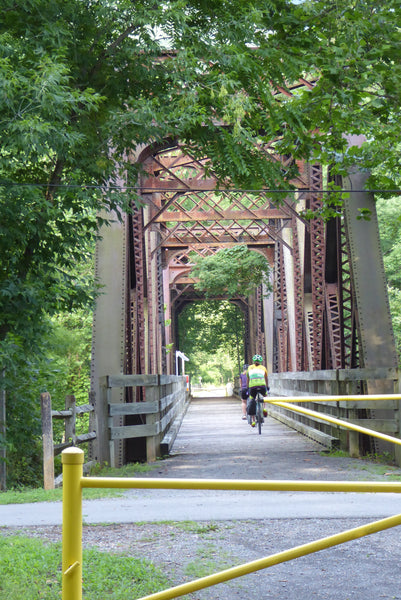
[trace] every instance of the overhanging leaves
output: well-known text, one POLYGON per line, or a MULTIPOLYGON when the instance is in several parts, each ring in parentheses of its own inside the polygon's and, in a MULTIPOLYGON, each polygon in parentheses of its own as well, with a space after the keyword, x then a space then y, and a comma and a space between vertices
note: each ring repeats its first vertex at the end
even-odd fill
POLYGON ((254 251, 249 250, 245 245, 238 244, 230 248, 220 250, 213 255, 198 259, 196 264, 191 271, 191 275, 199 280, 193 286, 199 290, 204 291, 206 297, 224 296, 230 299, 239 295, 246 296, 251 295, 259 285, 264 284, 266 290, 271 291, 269 276, 270 270, 268 262, 264 256, 254 251))

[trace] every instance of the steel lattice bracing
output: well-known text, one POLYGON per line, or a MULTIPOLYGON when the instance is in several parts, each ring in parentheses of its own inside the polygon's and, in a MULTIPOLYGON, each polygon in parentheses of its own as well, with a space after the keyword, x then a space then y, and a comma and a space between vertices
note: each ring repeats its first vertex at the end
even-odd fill
MULTIPOLYGON (((320 165, 300 165, 301 176, 295 183, 299 188, 278 201, 274 193, 232 190, 228 188, 219 191, 206 160, 200 161, 185 154, 178 145, 146 155, 144 166, 146 173, 141 182, 143 206, 135 208, 127 221, 126 275, 121 285, 126 292, 126 313, 121 319, 125 324, 125 372, 156 373, 161 370, 173 371, 174 366, 165 349, 175 343, 175 314, 186 303, 203 298, 194 288, 190 273, 193 256, 216 253, 220 248, 242 243, 266 256, 274 270, 273 339, 267 342, 264 329, 265 300, 260 290, 252 299, 237 298, 249 324, 249 351, 257 347, 266 352, 269 369, 278 371, 353 368, 365 363, 369 345, 364 339, 368 321, 360 322, 361 307, 370 303, 370 298, 361 298, 355 283, 358 264, 354 259, 356 230, 352 220, 339 217, 327 223, 317 218, 307 223, 300 214, 307 209, 318 210, 322 201, 322 173, 320 165), (366 347, 361 355, 361 342, 366 347)), ((358 234, 358 247, 363 244, 363 235, 358 234)), ((394 353, 384 361, 394 364, 394 353)), ((380 258, 378 253, 372 258, 377 262, 380 258)))
MULTIPOLYGON (((349 237, 342 217, 325 223, 320 219, 305 221, 301 215, 305 209, 319 210, 322 203, 322 170, 319 164, 300 166, 301 177, 293 183, 298 186, 297 191, 277 200, 274 193, 226 189, 217 191, 212 169, 207 160, 199 160, 185 154, 178 144, 147 156, 144 165, 146 173, 141 182, 145 209, 137 209, 144 219, 141 245, 137 239, 134 251, 136 269, 144 262, 142 276, 138 272, 137 311, 140 321, 146 322, 147 340, 136 337, 147 354, 147 366, 137 364, 138 368, 153 372, 162 365, 171 370, 174 366, 163 353, 163 348, 175 343, 175 316, 186 303, 203 299, 202 293, 195 292, 190 274, 193 256, 214 254, 221 248, 241 243, 265 255, 274 269, 274 308, 273 343, 266 344, 264 329, 264 299, 260 289, 253 299, 237 298, 246 315, 250 330, 246 336, 251 339, 250 348, 266 349, 270 369, 281 371, 358 367, 360 363, 358 312, 349 252, 349 237), (148 288, 142 301, 141 287, 143 278, 147 280, 148 288), (173 324, 164 327, 161 306, 165 308, 166 321, 173 324), (151 325, 157 319, 159 332, 151 325), (157 342, 152 336, 161 337, 157 342)), ((133 221, 141 220, 135 213, 133 221)))
MULTIPOLYGON (((210 255, 225 247, 242 244, 266 257, 273 269, 273 300, 266 299, 260 289, 252 297, 232 299, 243 312, 246 324, 246 362, 256 350, 263 354, 270 371, 307 371, 375 366, 375 361, 386 367, 397 366, 397 361, 378 239, 377 221, 373 218, 367 230, 356 218, 355 205, 366 200, 374 213, 374 202, 362 194, 362 200, 353 191, 345 202, 345 213, 326 223, 319 219, 306 221, 301 214, 307 209, 318 210, 322 202, 322 168, 316 164, 299 165, 301 175, 293 183, 295 189, 284 197, 273 191, 219 190, 208 159, 198 160, 185 153, 177 143, 167 148, 144 153, 143 165, 145 173, 140 182, 142 204, 134 206, 132 212, 121 225, 121 239, 109 238, 106 229, 103 256, 114 251, 120 271, 106 277, 108 267, 99 264, 98 273, 115 286, 109 300, 106 293, 96 312, 95 350, 108 344, 109 350, 96 352, 102 359, 97 371, 108 371, 108 355, 116 357, 112 365, 121 365, 126 373, 175 373, 176 325, 178 314, 187 303, 201 300, 205 297, 194 288, 190 273, 193 257, 210 255), (272 322, 266 327, 267 314, 272 322)), ((116 223, 110 231, 115 236, 116 223)))
MULTIPOLYGON (((168 315, 173 318, 172 331, 166 331, 166 344, 174 343, 174 316, 185 303, 201 299, 203 295, 195 291, 189 275, 192 258, 197 255, 205 256, 216 252, 221 248, 240 243, 265 255, 273 267, 275 244, 283 246, 291 253, 291 241, 286 239, 285 230, 293 220, 299 218, 292 199, 285 199, 280 202, 275 201, 274 194, 259 193, 226 189, 222 191, 217 190, 217 184, 207 160, 198 160, 185 155, 178 145, 147 157, 143 167, 148 175, 143 177, 141 184, 148 217, 145 230, 157 232, 160 236, 158 246, 151 252, 151 259, 161 254, 165 275, 163 281, 170 287, 163 292, 168 315)), ((245 298, 235 299, 244 312, 251 329, 249 333, 249 353, 256 347, 265 354, 264 319, 264 301, 261 289, 250 302, 245 298)), ((300 187, 306 187, 307 181, 299 178, 300 187)))

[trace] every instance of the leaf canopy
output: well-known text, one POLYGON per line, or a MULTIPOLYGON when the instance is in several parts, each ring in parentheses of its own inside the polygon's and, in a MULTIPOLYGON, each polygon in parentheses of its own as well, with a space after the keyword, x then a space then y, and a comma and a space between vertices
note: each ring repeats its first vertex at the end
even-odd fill
POLYGON ((244 358, 244 345, 245 323, 244 315, 237 306, 227 301, 211 301, 196 302, 186 305, 179 316, 178 327, 179 347, 189 359, 185 366, 186 373, 190 374, 192 378, 192 383, 198 383, 200 376, 203 382, 221 384, 231 380, 237 375, 244 358))
MULTIPOLYGON (((138 146, 178 139, 196 157, 210 156, 214 171, 222 183, 228 180, 242 188, 287 188, 297 171, 296 160, 284 168, 281 162, 272 159, 272 152, 335 165, 339 172, 353 162, 369 168, 384 166, 389 173, 399 173, 399 139, 401 72, 401 17, 398 0, 337 0, 334 4, 321 0, 262 0, 250 3, 239 0, 204 0, 153 2, 149 0, 24 0, 3 0, 0 28, 0 253, 0 340, 11 334, 25 340, 33 335, 44 311, 52 312, 91 301, 92 289, 68 275, 78 256, 84 256, 96 233, 98 209, 128 210, 136 196, 134 188, 128 192, 120 184, 136 186, 140 167, 131 159, 138 146), (362 134, 368 139, 362 148, 349 147, 344 134, 362 134), (287 91, 302 77, 314 84, 287 91)), ((395 186, 394 176, 385 185, 395 186)))
POLYGON ((199 280, 194 285, 195 289, 204 291, 206 298, 220 296, 231 298, 238 296, 250 296, 262 282, 267 291, 271 291, 271 284, 269 279, 270 269, 267 259, 262 254, 248 249, 246 245, 239 244, 229 248, 222 249, 210 256, 198 258, 197 263, 191 270, 191 275, 199 280))

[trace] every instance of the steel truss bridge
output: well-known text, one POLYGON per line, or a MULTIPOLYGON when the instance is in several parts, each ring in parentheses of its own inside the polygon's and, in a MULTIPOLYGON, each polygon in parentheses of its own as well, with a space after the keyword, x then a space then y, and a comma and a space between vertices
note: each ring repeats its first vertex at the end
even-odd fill
MULTIPOLYGON (((107 374, 174 374, 178 316, 186 304, 204 299, 194 288, 190 273, 193 256, 208 256, 222 248, 241 243, 266 257, 273 271, 273 293, 266 299, 261 286, 250 298, 239 297, 232 300, 244 314, 246 326, 245 359, 249 361, 255 351, 263 355, 271 373, 312 372, 323 370, 397 368, 398 360, 393 336, 373 193, 364 191, 367 174, 355 171, 336 184, 349 191, 341 214, 325 223, 322 219, 305 220, 302 215, 305 210, 319 210, 322 204, 324 182, 331 176, 318 164, 298 163, 299 177, 292 182, 296 189, 285 195, 274 190, 252 191, 218 187, 209 158, 196 158, 185 152, 178 142, 167 142, 164 147, 147 147, 132 152, 131 161, 142 163, 143 173, 139 182, 140 206, 132 201, 132 214, 122 214, 102 230, 96 257, 96 275, 105 288, 97 303, 94 325, 92 372, 92 397, 95 407, 99 403, 98 380, 107 374), (360 209, 370 209, 370 221, 359 219, 360 209)), ((140 392, 113 390, 115 402, 141 401, 140 392)), ((362 393, 394 392, 393 384, 371 381, 362 393)), ((281 161, 286 168, 293 158, 276 156, 270 151, 266 159, 281 161)), ((120 442, 119 451, 121 462, 125 460, 124 444, 120 442)))

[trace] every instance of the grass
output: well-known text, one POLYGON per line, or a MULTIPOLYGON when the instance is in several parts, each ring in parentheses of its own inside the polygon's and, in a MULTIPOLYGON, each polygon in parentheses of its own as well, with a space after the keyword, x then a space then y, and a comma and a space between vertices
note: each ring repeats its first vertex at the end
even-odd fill
POLYGON ((193 521, 183 521, 181 522, 176 522, 175 524, 177 528, 190 533, 194 533, 198 535, 204 535, 213 532, 217 531, 219 528, 216 523, 210 523, 204 524, 193 521))
POLYGON ((194 561, 187 564, 185 568, 185 575, 193 579, 201 578, 212 574, 218 571, 220 571, 232 566, 229 554, 220 552, 214 544, 209 543, 198 549, 197 554, 197 559, 194 561))
MULTIPOLYGON (((0 537, 0 600, 32 600, 40 598, 44 600, 61 600, 61 544, 47 544, 37 539, 20 536, 0 537)), ((84 600, 96 600, 107 597, 111 600, 123 600, 145 596, 168 587, 169 583, 162 571, 147 561, 110 553, 103 553, 93 548, 83 552, 83 596, 84 600)))
POLYGON ((349 453, 345 451, 334 448, 333 449, 322 451, 318 453, 322 456, 337 457, 350 457, 349 453))
MULTIPOLYGON (((18 504, 42 502, 53 502, 62 500, 62 489, 58 488, 53 490, 44 490, 40 488, 24 488, 20 490, 11 490, 0 493, 0 505, 11 504, 18 504)), ((83 489, 83 499, 92 499, 108 497, 118 497, 123 494, 123 490, 101 489, 83 489)))
MULTIPOLYGON (((62 501, 62 488, 57 488, 53 490, 45 490, 41 488, 20 488, 22 489, 10 490, 0 493, 0 505, 11 504, 17 504, 43 502, 62 501)), ((119 469, 108 467, 101 468, 98 466, 93 469, 90 474, 92 476, 117 477, 134 477, 154 469, 153 465, 138 463, 131 463, 119 469)), ((124 490, 103 488, 99 489, 94 488, 92 489, 85 488, 83 491, 83 499, 90 499, 118 497, 124 495, 124 490)))
MULTIPOLYGON (((394 461, 391 455, 387 453, 382 454, 375 454, 367 455, 358 459, 353 459, 356 461, 347 468, 365 472, 370 479, 374 477, 387 480, 396 481, 401 481, 401 468, 394 465, 394 461)), ((334 449, 334 450, 320 452, 320 454, 324 456, 346 458, 351 458, 348 452, 341 450, 334 449)), ((366 479, 367 477, 362 477, 366 479)))
POLYGON ((129 463, 120 468, 116 468, 107 466, 101 467, 98 465, 93 468, 90 473, 91 476, 114 477, 134 477, 139 474, 149 472, 155 468, 155 464, 143 463, 129 463))
POLYGON ((397 481, 401 481, 401 472, 399 468, 383 464, 376 464, 369 462, 363 461, 364 464, 353 467, 365 472, 370 475, 376 478, 385 478, 386 480, 397 481))

